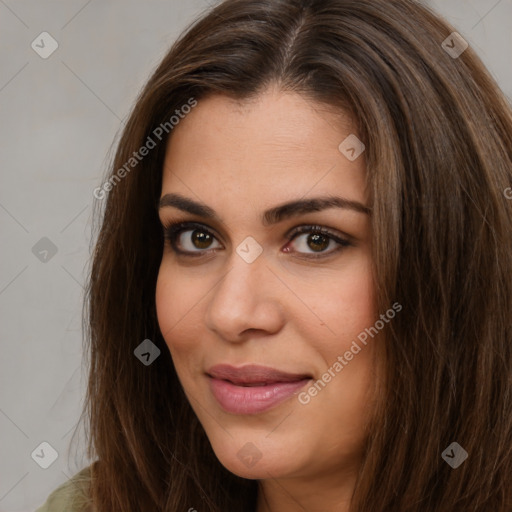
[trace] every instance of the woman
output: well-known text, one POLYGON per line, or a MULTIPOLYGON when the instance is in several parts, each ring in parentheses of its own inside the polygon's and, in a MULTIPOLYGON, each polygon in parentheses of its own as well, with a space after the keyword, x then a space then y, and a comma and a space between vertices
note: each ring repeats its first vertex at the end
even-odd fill
POLYGON ((86 411, 90 426, 89 455, 98 460, 55 494, 69 491, 65 510, 144 511, 428 511, 510 512, 512 508, 512 203, 505 195, 512 182, 512 118, 510 106, 476 55, 449 26, 420 4, 405 0, 225 0, 190 28, 170 50, 140 95, 122 136, 109 178, 94 193, 105 207, 90 273, 87 326, 91 364, 86 411))

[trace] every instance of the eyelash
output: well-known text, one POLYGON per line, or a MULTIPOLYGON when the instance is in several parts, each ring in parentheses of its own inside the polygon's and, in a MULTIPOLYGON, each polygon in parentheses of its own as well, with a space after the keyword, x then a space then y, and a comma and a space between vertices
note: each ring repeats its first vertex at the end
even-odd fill
MULTIPOLYGON (((199 223, 191 222, 178 222, 176 223, 169 223, 163 226, 164 240, 169 242, 174 252, 186 257, 200 257, 211 251, 215 251, 216 249, 209 249, 193 251, 184 251, 179 248, 176 242, 178 237, 182 232, 189 231, 196 229, 208 234, 218 241, 213 232, 209 230, 206 226, 199 223)), ((340 237, 326 228, 318 225, 303 225, 296 228, 287 234, 288 243, 294 240, 300 235, 305 233, 316 234, 320 234, 337 243, 338 247, 336 249, 326 252, 320 252, 316 254, 291 251, 296 252, 306 259, 314 259, 325 258, 346 248, 354 245, 346 239, 340 237)))

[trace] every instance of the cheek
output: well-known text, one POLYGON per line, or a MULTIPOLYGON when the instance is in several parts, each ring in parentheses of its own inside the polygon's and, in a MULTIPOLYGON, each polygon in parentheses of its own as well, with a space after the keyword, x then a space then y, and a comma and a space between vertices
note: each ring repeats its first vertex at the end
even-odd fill
POLYGON ((369 341, 366 346, 357 339, 359 335, 374 325, 378 317, 375 307, 374 285, 369 260, 364 259, 360 265, 350 266, 350 272, 340 272, 335 285, 331 282, 323 289, 323 294, 317 289, 312 299, 315 312, 325 326, 317 330, 317 322, 303 322, 303 335, 309 346, 310 360, 317 361, 316 367, 322 374, 317 376, 329 383, 324 387, 318 386, 321 390, 310 405, 316 416, 324 418, 322 408, 329 404, 329 415, 346 428, 357 440, 362 434, 361 428, 368 410, 368 398, 374 397, 377 345, 381 340, 368 337, 369 341), (343 365, 343 369, 337 371, 333 365, 337 362, 343 365), (339 362, 339 357, 344 358, 344 363, 339 362), (327 374, 329 368, 334 375, 327 374))
POLYGON ((158 275, 155 298, 158 322, 162 334, 173 356, 179 351, 193 349, 193 339, 199 339, 195 335, 194 330, 199 328, 199 323, 193 320, 200 306, 201 296, 195 289, 180 276, 178 272, 171 272, 163 263, 158 275))
POLYGON ((347 331, 353 336, 357 334, 374 323, 376 319, 376 314, 374 300, 374 294, 372 278, 369 269, 363 270, 362 268, 360 274, 355 274, 343 281, 343 289, 338 292, 338 308, 335 308, 332 315, 337 317, 338 323, 338 329, 342 332, 347 331))
POLYGON ((157 280, 155 298, 158 323, 162 334, 165 340, 167 341, 168 334, 176 322, 179 313, 176 307, 176 301, 174 295, 175 286, 171 279, 167 278, 161 266, 160 269, 157 280))
MULTIPOLYGON (((314 311, 328 330, 324 332, 328 335, 322 339, 322 344, 317 349, 330 357, 339 355, 346 345, 350 345, 353 339, 366 328, 372 326, 376 320, 374 288, 370 264, 366 259, 356 266, 351 266, 349 271, 340 273, 335 280, 331 280, 322 290, 316 290, 314 296, 314 311)), ((310 339, 318 339, 318 335, 311 334, 310 339)))
POLYGON ((180 276, 178 272, 166 270, 164 265, 160 270, 157 281, 155 300, 156 300, 157 317, 160 330, 171 355, 174 367, 180 381, 189 392, 194 387, 194 383, 190 376, 197 373, 201 367, 202 359, 198 355, 204 351, 200 341, 204 338, 200 334, 201 324, 199 318, 202 296, 204 300, 204 292, 200 295, 196 287, 191 286, 190 280, 180 276))

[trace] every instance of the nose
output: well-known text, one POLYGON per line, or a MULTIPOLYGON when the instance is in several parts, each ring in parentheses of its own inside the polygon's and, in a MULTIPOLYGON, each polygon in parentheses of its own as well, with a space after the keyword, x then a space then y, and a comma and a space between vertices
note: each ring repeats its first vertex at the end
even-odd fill
POLYGON ((208 296, 209 302, 206 311, 205 323, 208 328, 224 339, 231 342, 242 342, 250 332, 259 331, 269 334, 275 334, 281 329, 284 323, 283 298, 279 295, 284 292, 283 286, 268 267, 263 254, 251 263, 247 263, 234 251, 227 272, 219 281, 208 296))

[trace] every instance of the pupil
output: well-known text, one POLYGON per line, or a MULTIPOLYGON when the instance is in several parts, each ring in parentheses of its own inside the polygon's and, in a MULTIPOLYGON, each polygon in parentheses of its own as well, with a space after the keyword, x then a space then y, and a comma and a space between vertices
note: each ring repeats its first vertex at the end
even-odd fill
POLYGON ((311 248, 316 251, 320 251, 324 249, 328 246, 329 240, 324 235, 318 234, 311 234, 308 238, 308 244, 310 244, 311 243, 315 245, 310 245, 311 248))
POLYGON ((192 234, 193 240, 193 244, 198 248, 207 248, 211 243, 211 236, 207 233, 203 232, 199 230, 195 230, 192 234))

